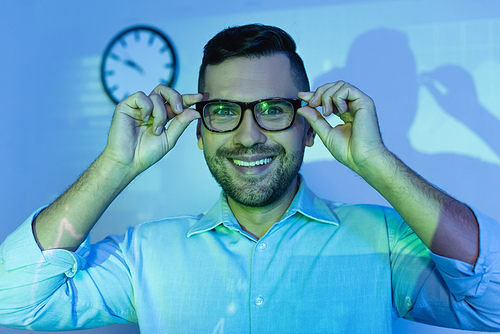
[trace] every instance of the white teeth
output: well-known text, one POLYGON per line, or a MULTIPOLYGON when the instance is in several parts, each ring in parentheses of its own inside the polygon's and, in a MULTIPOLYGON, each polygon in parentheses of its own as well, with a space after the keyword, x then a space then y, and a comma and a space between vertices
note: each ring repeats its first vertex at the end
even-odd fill
POLYGON ((262 165, 264 165, 269 163, 273 160, 270 158, 267 158, 256 161, 249 162, 233 159, 233 161, 236 165, 246 167, 252 167, 262 165))

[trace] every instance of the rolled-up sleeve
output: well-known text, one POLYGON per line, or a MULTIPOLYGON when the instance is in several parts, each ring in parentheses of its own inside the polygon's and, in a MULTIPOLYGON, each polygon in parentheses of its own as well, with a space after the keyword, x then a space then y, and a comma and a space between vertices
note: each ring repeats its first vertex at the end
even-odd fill
POLYGON ((480 235, 479 241, 480 245, 480 252, 475 265, 437 255, 429 251, 430 256, 437 267, 427 279, 411 312, 411 318, 422 320, 431 315, 431 321, 422 321, 444 326, 459 327, 464 329, 498 331, 500 327, 500 260, 499 256, 500 248, 500 224, 476 210, 474 210, 479 225, 480 235), (448 290, 447 295, 443 291, 444 287, 448 290))
MULTIPOLYGON (((478 258, 474 265, 440 256, 430 252, 430 255, 455 298, 459 300, 469 297, 479 298, 487 293, 492 293, 494 288, 500 288, 500 260, 498 256, 500 251, 500 225, 488 217, 479 212, 475 211, 480 230, 480 250, 478 258)), ((495 304, 500 311, 500 294, 497 295, 495 304)), ((499 294, 500 291, 496 290, 499 294)))
MULTIPOLYGON (((125 310, 115 310, 107 304, 105 290, 113 286, 127 286, 122 290, 132 291, 130 282, 123 279, 119 282, 110 280, 107 274, 121 270, 126 271, 126 267, 120 255, 119 244, 112 238, 100 245, 90 247, 88 237, 75 252, 59 249, 41 251, 32 233, 32 222, 41 209, 33 214, 15 231, 7 237, 0 247, 0 325, 16 328, 42 330, 64 330, 95 327, 113 323, 133 322, 131 306, 124 306, 125 310), (110 260, 104 265, 87 264, 87 258, 101 248, 104 250, 97 253, 108 253, 100 256, 110 260)), ((125 292, 123 298, 131 305, 129 293, 125 292)), ((115 275, 121 277, 127 275, 115 275)))

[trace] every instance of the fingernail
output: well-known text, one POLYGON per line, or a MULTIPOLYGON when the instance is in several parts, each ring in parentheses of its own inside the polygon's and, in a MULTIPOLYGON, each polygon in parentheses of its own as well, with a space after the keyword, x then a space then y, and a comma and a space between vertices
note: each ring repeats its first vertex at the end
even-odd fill
POLYGON ((163 127, 157 127, 154 132, 156 135, 160 135, 161 134, 163 129, 161 128, 163 127))
POLYGON ((182 103, 178 103, 177 106, 177 111, 182 112, 184 110, 183 105, 182 103))

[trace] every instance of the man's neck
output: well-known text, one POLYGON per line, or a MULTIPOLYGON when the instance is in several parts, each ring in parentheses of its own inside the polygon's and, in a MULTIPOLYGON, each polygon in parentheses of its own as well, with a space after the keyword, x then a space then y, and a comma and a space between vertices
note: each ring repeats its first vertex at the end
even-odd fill
POLYGON ((236 219, 242 228, 242 229, 258 239, 264 236, 273 225, 280 220, 290 205, 298 190, 299 184, 298 177, 290 186, 283 196, 274 202, 264 207, 250 207, 239 203, 228 197, 228 204, 236 219))

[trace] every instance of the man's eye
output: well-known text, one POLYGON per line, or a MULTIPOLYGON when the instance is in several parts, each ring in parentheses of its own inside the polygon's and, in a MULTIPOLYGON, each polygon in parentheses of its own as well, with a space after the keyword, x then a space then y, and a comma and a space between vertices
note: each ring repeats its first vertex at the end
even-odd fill
POLYGON ((234 109, 226 106, 213 106, 210 110, 210 114, 214 116, 231 116, 235 115, 235 113, 234 109))
POLYGON ((235 113, 230 109, 225 108, 221 108, 216 111, 217 114, 222 116, 227 115, 232 115, 235 113))
POLYGON ((275 115, 282 114, 284 112, 283 109, 282 109, 278 107, 271 107, 264 109, 262 112, 262 114, 267 115, 275 115))

